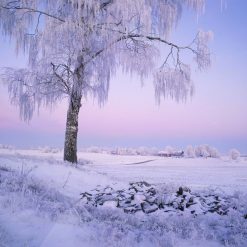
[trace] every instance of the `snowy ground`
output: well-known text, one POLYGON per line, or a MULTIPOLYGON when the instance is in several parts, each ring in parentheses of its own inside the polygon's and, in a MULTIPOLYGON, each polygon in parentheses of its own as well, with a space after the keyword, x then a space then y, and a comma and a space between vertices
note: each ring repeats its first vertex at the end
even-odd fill
POLYGON ((226 157, 219 159, 209 159, 197 158, 193 159, 179 158, 164 158, 152 156, 118 156, 105 154, 85 153, 79 153, 80 163, 75 166, 62 162, 62 153, 43 153, 38 150, 14 150, 0 149, 0 246, 182 246, 246 246, 247 238, 247 221, 244 217, 247 212, 247 161, 245 157, 238 161, 231 161, 226 157), (229 197, 240 208, 222 216, 215 213, 195 216, 191 214, 166 214, 157 211, 152 214, 126 214, 120 209, 108 204, 104 206, 93 207, 80 200, 82 192, 89 192, 96 188, 102 188, 110 186, 116 190, 128 188, 130 182, 138 182, 145 181, 166 191, 171 191, 175 192, 178 187, 188 187, 192 190, 201 193, 208 191, 229 197))

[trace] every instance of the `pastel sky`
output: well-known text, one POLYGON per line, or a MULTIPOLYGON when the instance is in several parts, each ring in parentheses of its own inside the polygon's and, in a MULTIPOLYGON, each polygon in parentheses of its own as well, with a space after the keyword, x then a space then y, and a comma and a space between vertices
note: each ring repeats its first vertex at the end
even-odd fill
MULTIPOLYGON (((79 147, 92 145, 105 146, 155 146, 161 148, 167 145, 171 145, 179 148, 191 144, 210 144, 225 152, 234 147, 247 154, 247 72, 247 27, 247 0, 226 0, 227 8, 221 9, 221 0, 206 0, 206 6, 205 13, 198 17, 190 11, 185 11, 182 18, 170 39, 181 44, 188 44, 193 38, 199 29, 214 31, 214 40, 210 44, 213 61, 211 68, 203 72, 193 69, 192 74, 196 89, 194 97, 186 102, 178 104, 170 100, 163 101, 159 106, 155 103, 153 85, 151 80, 147 79, 142 87, 138 78, 125 75, 120 72, 112 79, 110 89, 108 102, 103 108, 99 108, 96 102, 90 101, 84 102, 80 114, 79 137, 79 147)), ((30 123, 25 123, 20 120, 18 110, 9 103, 6 87, 0 85, 0 143, 11 144, 22 147, 28 147, 42 145, 63 146, 65 122, 67 107, 66 101, 58 104, 53 110, 43 109, 35 115, 30 123)), ((25 66, 25 60, 23 56, 15 57, 13 44, 5 41, 0 36, 0 66, 14 66, 18 67, 25 66)))

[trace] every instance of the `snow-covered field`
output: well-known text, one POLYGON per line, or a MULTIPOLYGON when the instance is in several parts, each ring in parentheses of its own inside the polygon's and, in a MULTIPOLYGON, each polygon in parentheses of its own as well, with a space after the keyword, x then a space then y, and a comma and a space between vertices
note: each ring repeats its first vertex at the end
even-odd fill
POLYGON ((62 153, 45 153, 39 150, 18 150, 0 149, 0 246, 246 246, 247 240, 247 195, 247 159, 242 157, 237 161, 232 161, 227 156, 219 159, 207 158, 166 158, 154 156, 123 156, 94 153, 79 153, 79 163, 76 167, 62 161, 62 153), (90 193, 97 187, 99 191, 109 186, 115 190, 127 190, 130 183, 144 181, 155 187, 161 193, 176 193, 179 187, 189 187, 193 193, 203 194, 210 193, 226 199, 227 203, 231 206, 226 215, 220 215, 215 212, 195 215, 187 211, 165 212, 159 209, 153 213, 147 214, 142 212, 132 213, 125 213, 123 209, 115 207, 113 203, 106 203, 102 206, 95 207, 81 199, 81 193, 86 192, 90 193))

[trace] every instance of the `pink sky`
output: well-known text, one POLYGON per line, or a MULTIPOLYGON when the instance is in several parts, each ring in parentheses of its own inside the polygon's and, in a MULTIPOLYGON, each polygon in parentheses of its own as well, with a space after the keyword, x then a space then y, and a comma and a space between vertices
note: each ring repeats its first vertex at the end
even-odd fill
MULTIPOLYGON (((227 9, 221 12, 219 6, 217 7, 214 0, 209 0, 205 14, 196 21, 196 17, 186 13, 173 36, 172 39, 177 40, 181 43, 185 43, 193 39, 195 32, 200 28, 205 30, 212 29, 215 37, 211 47, 213 58, 213 65, 207 72, 200 72, 193 69, 192 74, 196 89, 195 96, 186 103, 178 104, 170 100, 163 101, 159 107, 155 103, 152 81, 147 79, 143 88, 137 78, 124 75, 119 73, 112 79, 110 89, 108 103, 101 109, 90 100, 83 105, 80 115, 79 141, 80 145, 104 145, 108 146, 117 145, 134 146, 132 145, 163 146, 170 144, 176 145, 208 143, 224 149, 232 147, 236 147, 247 152, 247 116, 246 112, 247 100, 246 61, 247 51, 246 47, 247 39, 247 32, 245 25, 247 18, 245 11, 247 2, 242 0, 236 4, 234 0, 229 0, 227 9)), ((18 115, 18 110, 9 103, 6 88, 0 87, 0 142, 7 142, 11 144, 28 145, 44 144, 53 145, 63 145, 64 128, 67 108, 65 101, 52 111, 42 109, 39 116, 35 115, 32 121, 28 124, 21 122, 18 115)), ((13 46, 0 40, 0 66, 23 66, 24 61, 23 57, 15 58, 13 46)))

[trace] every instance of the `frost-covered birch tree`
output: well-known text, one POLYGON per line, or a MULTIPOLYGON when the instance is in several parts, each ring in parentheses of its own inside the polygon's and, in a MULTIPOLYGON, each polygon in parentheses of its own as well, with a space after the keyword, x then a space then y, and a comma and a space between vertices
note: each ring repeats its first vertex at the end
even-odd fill
POLYGON ((182 58, 184 52, 188 52, 195 58, 195 62, 201 70, 210 65, 210 55, 207 45, 212 33, 199 31, 192 42, 188 45, 180 45, 169 41, 169 35, 181 16, 183 8, 189 7, 198 12, 202 11, 204 6, 204 0, 55 0, 0 0, 0 28, 3 36, 11 38, 16 45, 16 52, 24 51, 29 59, 28 66, 21 69, 5 68, 1 78, 8 86, 11 102, 19 106, 20 110, 20 116, 25 120, 30 120, 35 110, 43 105, 52 106, 64 97, 68 97, 68 105, 64 152, 64 160, 71 162, 77 162, 77 147, 78 117, 82 99, 91 96, 97 99, 99 104, 103 104, 107 99, 110 80, 119 67, 126 73, 135 73, 142 79, 152 76, 154 84, 155 96, 158 102, 162 98, 170 97, 178 101, 184 100, 192 93, 193 87, 190 74, 190 67, 182 58), (163 58, 159 48, 163 45, 166 49, 167 53, 163 58), (160 65, 156 63, 162 61, 160 65))

